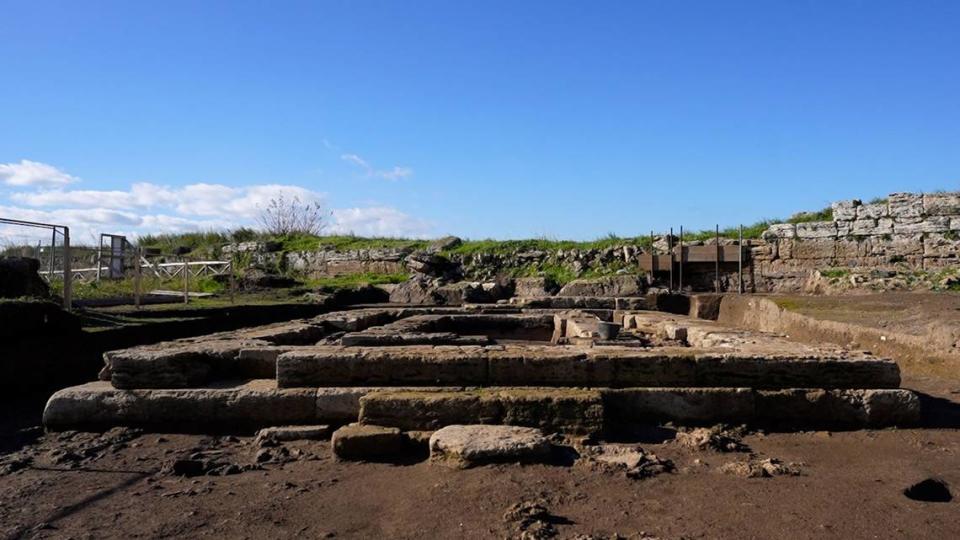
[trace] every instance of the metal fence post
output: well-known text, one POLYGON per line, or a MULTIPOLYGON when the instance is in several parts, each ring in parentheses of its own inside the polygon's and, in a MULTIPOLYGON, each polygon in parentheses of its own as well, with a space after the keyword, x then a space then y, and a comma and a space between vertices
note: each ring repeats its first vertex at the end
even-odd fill
POLYGON ((186 260, 184 260, 182 269, 183 273, 183 300, 184 304, 189 303, 189 271, 188 264, 186 260))
POLYGON ((64 308, 68 311, 72 310, 72 268, 69 227, 63 227, 63 291, 63 302, 64 308))
POLYGON ((716 255, 715 259, 715 292, 718 293, 720 292, 720 264, 721 250, 720 245, 719 226, 717 223, 715 226, 716 255))
POLYGON ((739 226, 738 257, 738 294, 743 294, 743 264, 742 266, 743 258, 743 229, 742 224, 739 226))
POLYGON ((142 272, 141 259, 141 249, 139 246, 134 249, 134 294, 135 307, 138 311, 141 306, 141 277, 142 272))

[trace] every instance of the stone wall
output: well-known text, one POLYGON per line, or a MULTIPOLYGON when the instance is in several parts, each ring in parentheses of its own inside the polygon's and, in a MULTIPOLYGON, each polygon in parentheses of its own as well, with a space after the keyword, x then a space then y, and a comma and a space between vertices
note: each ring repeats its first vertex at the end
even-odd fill
MULTIPOLYGON (((793 224, 786 223, 772 225, 764 234, 765 244, 754 249, 755 272, 759 288, 769 290, 804 290, 815 292, 824 276, 850 277, 850 285, 894 278, 899 275, 922 272, 931 273, 949 272, 956 269, 960 258, 960 193, 913 194, 909 193, 893 193, 883 200, 867 203, 857 200, 840 201, 832 204, 833 220, 793 224)), ((889 288, 904 288, 910 286, 907 279, 902 285, 889 288)))

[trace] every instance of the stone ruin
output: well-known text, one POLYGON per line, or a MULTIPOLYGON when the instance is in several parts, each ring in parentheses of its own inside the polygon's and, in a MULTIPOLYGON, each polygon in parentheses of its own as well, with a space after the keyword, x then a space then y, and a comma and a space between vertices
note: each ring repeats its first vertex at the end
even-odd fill
POLYGON ((638 424, 712 425, 726 423, 777 429, 860 429, 912 424, 919 420, 919 400, 913 392, 901 388, 897 363, 861 352, 799 344, 775 335, 735 329, 685 315, 657 310, 657 306, 686 305, 661 295, 629 298, 563 297, 515 298, 508 303, 452 307, 379 305, 323 314, 313 318, 108 352, 98 381, 60 390, 49 399, 43 417, 47 429, 60 430, 133 426, 163 430, 241 433, 274 426, 347 425, 333 447, 343 458, 357 455, 348 435, 373 437, 379 450, 392 448, 388 441, 458 425, 495 425, 535 428, 545 432, 601 438, 638 424))

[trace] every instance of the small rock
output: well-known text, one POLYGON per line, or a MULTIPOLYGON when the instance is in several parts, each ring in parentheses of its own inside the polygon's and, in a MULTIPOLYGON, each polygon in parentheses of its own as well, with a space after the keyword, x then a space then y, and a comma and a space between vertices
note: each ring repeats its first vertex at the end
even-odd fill
POLYGON ((700 451, 710 450, 720 452, 748 452, 750 448, 741 442, 742 431, 726 429, 722 426, 716 426, 711 428, 698 428, 687 431, 678 432, 675 439, 676 443, 683 447, 693 450, 700 451))
POLYGON ((761 459, 754 456, 748 460, 728 463, 720 467, 720 471, 724 473, 747 478, 767 478, 784 475, 797 476, 801 474, 800 465, 795 463, 785 464, 777 458, 761 459))
POLYGON ((335 431, 332 436, 332 447, 334 455, 341 459, 374 461, 384 459, 399 459, 406 452, 405 439, 401 431, 396 428, 368 425, 350 424, 335 431))
POLYGON ((435 460, 462 467, 494 462, 525 462, 546 460, 551 455, 551 444, 539 429, 525 427, 494 425, 450 425, 437 431, 430 437, 430 457, 435 460))

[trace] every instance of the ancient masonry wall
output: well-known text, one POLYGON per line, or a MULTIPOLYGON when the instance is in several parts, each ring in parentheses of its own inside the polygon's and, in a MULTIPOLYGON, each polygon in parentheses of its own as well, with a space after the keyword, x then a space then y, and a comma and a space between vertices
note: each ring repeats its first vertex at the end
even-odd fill
POLYGON ((911 193, 893 193, 885 200, 868 204, 854 199, 832 204, 833 220, 793 224, 784 223, 771 226, 764 234, 765 243, 753 249, 755 272, 759 287, 772 290, 803 288, 798 282, 809 278, 813 271, 828 268, 910 271, 935 271, 957 266, 960 261, 960 193, 915 194, 911 193))

